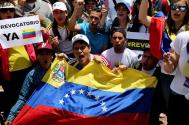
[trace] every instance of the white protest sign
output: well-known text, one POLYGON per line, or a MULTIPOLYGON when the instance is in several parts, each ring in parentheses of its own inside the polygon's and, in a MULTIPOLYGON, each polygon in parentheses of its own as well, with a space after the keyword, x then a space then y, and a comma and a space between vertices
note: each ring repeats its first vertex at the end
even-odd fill
POLYGON ((132 50, 138 54, 142 54, 143 52, 143 50, 147 49, 145 48, 150 48, 149 39, 149 33, 133 32, 127 32, 127 40, 128 38, 127 44, 127 48, 131 49, 132 50))
POLYGON ((127 32, 127 37, 128 41, 127 43, 127 47, 133 50, 145 50, 143 49, 148 48, 150 47, 149 42, 149 33, 132 32, 127 32))
POLYGON ((0 20, 0 44, 1 44, 3 48, 8 48, 25 45, 34 43, 43 42, 43 40, 42 36, 40 23, 39 18, 38 16, 28 16, 30 17, 26 17, 16 18, 10 19, 0 20))

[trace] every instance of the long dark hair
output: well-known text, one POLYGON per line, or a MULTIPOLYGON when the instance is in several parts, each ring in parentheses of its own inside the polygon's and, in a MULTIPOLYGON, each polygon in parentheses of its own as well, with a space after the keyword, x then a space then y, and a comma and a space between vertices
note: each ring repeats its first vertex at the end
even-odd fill
MULTIPOLYGON (((52 24, 52 29, 54 36, 58 36, 58 39, 61 40, 61 36, 58 30, 58 24, 56 20, 54 19, 53 23, 52 24)), ((65 22, 65 24, 63 25, 67 26, 68 22, 68 17, 66 17, 65 22)), ((67 34, 68 34, 68 33, 67 32, 67 34)))
MULTIPOLYGON (((169 29, 169 34, 173 33, 177 33, 179 31, 177 30, 181 30, 180 29, 183 25, 188 24, 189 14, 189 9, 187 9, 186 15, 185 15, 183 24, 181 26, 179 29, 176 29, 175 22, 172 20, 171 15, 171 11, 169 12, 167 20, 167 24, 169 29)), ((187 2, 185 1, 186 2, 186 6, 188 6, 187 2)))
MULTIPOLYGON (((139 10, 137 6, 141 4, 141 0, 136 0, 133 6, 133 12, 134 12, 132 24, 133 24, 131 28, 128 29, 128 31, 135 32, 139 32, 140 27, 144 24, 140 23, 139 18, 138 20, 139 10)), ((149 0, 149 4, 148 13, 147 11, 148 16, 152 16, 153 14, 152 4, 151 0, 149 0)))
MULTIPOLYGON (((58 39, 61 40, 62 39, 60 34, 58 30, 58 24, 56 20, 54 19, 53 23, 52 24, 52 31, 54 35, 54 36, 58 36, 58 39)), ((68 20, 68 15, 65 20, 66 31, 67 33, 66 32, 67 36, 66 36, 68 40, 71 40, 73 35, 73 32, 70 31, 70 34, 67 28, 68 20)))

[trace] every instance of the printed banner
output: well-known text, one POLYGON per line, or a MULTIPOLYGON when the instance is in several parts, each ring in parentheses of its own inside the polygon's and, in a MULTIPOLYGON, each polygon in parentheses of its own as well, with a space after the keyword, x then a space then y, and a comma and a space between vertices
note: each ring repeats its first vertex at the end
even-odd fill
POLYGON ((3 48, 8 48, 25 45, 34 43, 43 42, 43 40, 42 36, 40 23, 39 18, 38 16, 30 16, 28 17, 15 18, 11 19, 0 20, 0 42, 3 48))
POLYGON ((142 51, 147 48, 150 48, 149 39, 149 33, 145 33, 133 32, 127 32, 127 37, 128 41, 127 43, 127 47, 132 50, 137 50, 142 51))

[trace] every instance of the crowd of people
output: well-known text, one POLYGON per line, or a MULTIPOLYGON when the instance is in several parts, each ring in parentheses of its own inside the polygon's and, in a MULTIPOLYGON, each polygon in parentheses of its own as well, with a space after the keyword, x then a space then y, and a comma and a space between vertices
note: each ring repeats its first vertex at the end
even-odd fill
POLYGON ((0 20, 39 15, 43 38, 43 43, 32 44, 4 49, 0 45, 0 84, 4 90, 3 94, 4 98, 0 101, 1 105, 0 110, 4 114, 1 114, 2 120, 2 124, 10 125, 33 92, 38 86, 44 83, 41 80, 55 58, 66 58, 69 64, 80 70, 87 65, 90 61, 94 60, 105 65, 114 72, 119 72, 128 68, 134 68, 157 78, 158 83, 154 93, 149 121, 150 125, 188 125, 187 114, 189 111, 189 33, 189 0, 0 0, 0 20), (149 33, 149 46, 143 49, 139 53, 127 47, 128 40, 127 36, 128 32, 149 33))

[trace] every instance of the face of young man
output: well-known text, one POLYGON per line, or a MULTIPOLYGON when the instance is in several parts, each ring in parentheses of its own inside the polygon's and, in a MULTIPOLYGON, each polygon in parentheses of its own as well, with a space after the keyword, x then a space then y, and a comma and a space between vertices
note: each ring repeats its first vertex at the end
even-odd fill
POLYGON ((91 11, 89 18, 89 21, 92 27, 97 27, 100 22, 101 16, 101 12, 91 11))
POLYGON ((74 43, 73 48, 73 52, 74 56, 78 59, 80 65, 81 64, 83 66, 87 65, 90 61, 90 52, 91 50, 87 43, 83 42, 85 41, 79 41, 81 42, 78 41, 74 43))
POLYGON ((121 32, 114 32, 112 35, 112 36, 111 40, 114 48, 114 51, 117 53, 122 53, 124 51, 127 40, 121 32))
POLYGON ((45 49, 43 50, 39 50, 37 57, 38 60, 40 65, 44 70, 48 70, 51 65, 53 58, 53 52, 51 50, 45 49))
POLYGON ((148 51, 144 51, 141 62, 142 64, 143 69, 146 70, 151 70, 156 67, 156 65, 158 61, 159 60, 152 56, 152 54, 150 52, 150 50, 148 51))
POLYGON ((67 15, 67 11, 64 11, 56 9, 56 10, 53 11, 53 15, 58 24, 58 25, 62 25, 65 24, 66 19, 67 15))

